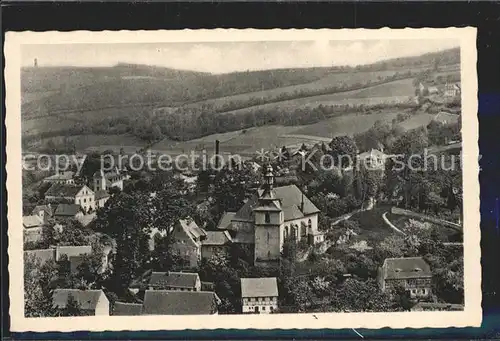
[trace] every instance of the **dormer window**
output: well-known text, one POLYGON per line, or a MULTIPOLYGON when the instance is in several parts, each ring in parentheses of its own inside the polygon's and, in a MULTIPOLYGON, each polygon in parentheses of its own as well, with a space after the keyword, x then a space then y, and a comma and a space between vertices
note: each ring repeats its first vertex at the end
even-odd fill
POLYGON ((415 272, 419 272, 423 270, 422 269, 417 267, 415 268, 414 269, 415 272))
POLYGON ((396 268, 394 271, 397 273, 401 272, 402 270, 400 268, 396 268))

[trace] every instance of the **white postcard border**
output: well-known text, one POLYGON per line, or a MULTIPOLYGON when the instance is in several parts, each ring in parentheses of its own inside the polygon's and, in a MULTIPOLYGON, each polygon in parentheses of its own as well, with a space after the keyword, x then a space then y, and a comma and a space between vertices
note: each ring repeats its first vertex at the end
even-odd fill
POLYGON ((85 31, 63 32, 7 32, 5 40, 5 61, 7 153, 7 176, 9 283, 11 332, 33 331, 38 332, 58 331, 62 332, 81 331, 118 331, 206 329, 285 329, 396 328, 417 328, 468 327, 479 326, 482 320, 481 299, 481 286, 479 188, 478 145, 476 49, 476 28, 468 27, 439 29, 428 28, 420 29, 394 29, 386 28, 375 30, 362 29, 280 30, 229 29, 165 31, 107 31, 95 32, 85 31), (21 149, 20 88, 20 48, 22 44, 139 43, 249 41, 331 40, 407 39, 449 39, 460 40, 461 52, 463 153, 466 157, 463 167, 464 219, 464 280, 465 310, 458 312, 350 313, 328 313, 249 315, 181 316, 135 316, 32 318, 24 318, 23 259, 21 149))

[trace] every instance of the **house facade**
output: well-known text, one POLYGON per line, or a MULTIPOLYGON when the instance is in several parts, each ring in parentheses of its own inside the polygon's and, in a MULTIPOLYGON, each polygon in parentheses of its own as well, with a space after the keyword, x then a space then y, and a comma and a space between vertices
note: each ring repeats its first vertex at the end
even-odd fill
POLYGON ((45 200, 51 200, 56 201, 65 200, 74 204, 78 205, 82 208, 85 213, 89 213, 95 211, 95 192, 85 185, 81 186, 65 184, 53 184, 47 191, 45 194, 45 200))
POLYGON ((194 221, 186 219, 182 219, 174 226, 173 237, 175 242, 172 246, 173 248, 179 255, 184 262, 184 266, 196 267, 201 259, 201 250, 202 240, 204 240, 206 236, 206 232, 195 223, 194 221))
POLYGON ((447 83, 444 88, 444 96, 449 97, 455 97, 460 95, 461 93, 461 89, 459 84, 453 84, 447 83))
POLYGON ((241 278, 242 311, 244 313, 251 313, 268 314, 278 310, 278 295, 277 278, 241 278))
POLYGON ((396 288, 401 287, 405 289, 409 293, 411 298, 426 298, 431 295, 432 277, 432 273, 430 267, 422 257, 410 257, 406 258, 389 258, 385 260, 382 266, 379 270, 378 277, 380 289, 384 292, 392 293, 396 288))

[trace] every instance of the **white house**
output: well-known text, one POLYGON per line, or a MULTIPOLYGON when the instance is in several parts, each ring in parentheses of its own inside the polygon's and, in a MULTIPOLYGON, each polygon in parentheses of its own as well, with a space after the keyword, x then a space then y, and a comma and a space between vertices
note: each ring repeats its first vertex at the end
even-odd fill
POLYGON ((74 185, 60 184, 53 184, 47 191, 45 194, 45 199, 50 200, 66 200, 76 205, 80 205, 84 212, 87 213, 95 211, 96 206, 95 203, 95 192, 85 185, 81 186, 74 185))
POLYGON ((278 295, 277 278, 241 278, 242 311, 244 313, 254 313, 267 314, 277 310, 278 308, 278 295))

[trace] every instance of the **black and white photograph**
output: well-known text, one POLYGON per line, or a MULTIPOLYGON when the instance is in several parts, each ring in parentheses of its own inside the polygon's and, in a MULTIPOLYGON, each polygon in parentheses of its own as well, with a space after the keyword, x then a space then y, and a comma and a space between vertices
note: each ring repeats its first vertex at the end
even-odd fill
POLYGON ((425 327, 472 326, 480 324, 479 198, 476 100, 475 29, 379 30, 217 30, 166 32, 50 32, 10 34, 6 41, 7 131, 10 280, 11 326, 20 330, 139 330, 215 328, 425 327), (78 326, 68 322, 77 316, 78 326))

